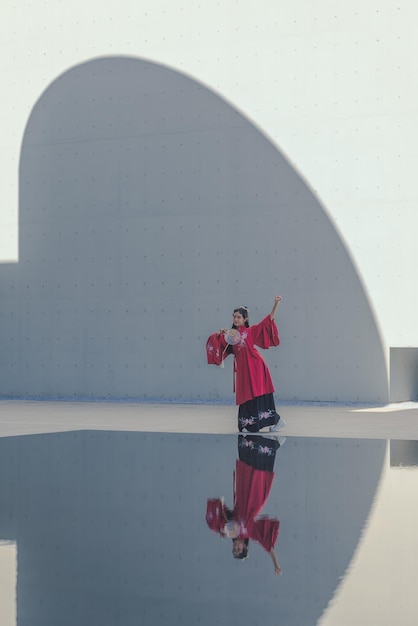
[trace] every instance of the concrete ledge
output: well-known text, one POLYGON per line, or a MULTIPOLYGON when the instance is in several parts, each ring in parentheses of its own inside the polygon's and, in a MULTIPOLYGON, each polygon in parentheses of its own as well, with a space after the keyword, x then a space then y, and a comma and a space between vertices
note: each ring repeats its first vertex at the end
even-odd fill
MULTIPOLYGON (((0 437, 8 436, 88 430, 154 432, 217 434, 237 434, 236 415, 236 406, 226 405, 156 404, 100 403, 20 401, 0 401, 0 437)), ((276 406, 286 423, 286 427, 279 433, 287 436, 418 440, 418 404, 410 403, 380 406, 358 406, 320 405, 312 404, 276 406)))

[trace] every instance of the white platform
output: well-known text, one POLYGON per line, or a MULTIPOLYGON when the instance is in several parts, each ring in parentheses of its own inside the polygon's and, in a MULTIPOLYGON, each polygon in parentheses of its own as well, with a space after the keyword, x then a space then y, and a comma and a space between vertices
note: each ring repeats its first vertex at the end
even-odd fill
MULTIPOLYGON (((0 437, 81 430, 131 431, 218 434, 237 434, 237 407, 229 405, 153 404, 38 401, 0 400, 0 437)), ((286 427, 279 433, 287 436, 368 438, 418 440, 418 403, 407 402, 382 406, 349 406, 308 404, 304 405, 277 405, 277 410, 286 422, 286 427)))

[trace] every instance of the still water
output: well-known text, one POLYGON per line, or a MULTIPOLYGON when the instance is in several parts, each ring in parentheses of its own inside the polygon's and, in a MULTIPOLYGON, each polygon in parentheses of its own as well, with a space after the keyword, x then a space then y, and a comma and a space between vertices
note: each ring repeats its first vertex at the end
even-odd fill
POLYGON ((256 436, 80 431, 4 438, 0 439, 0 622, 2 626, 121 626, 228 625, 337 626, 418 625, 417 576, 415 569, 418 529, 416 442, 390 442, 383 440, 288 438, 280 445, 272 438, 256 436), (248 539, 248 556, 244 559, 233 558, 233 539, 226 537, 226 520, 238 520, 239 532, 248 539))

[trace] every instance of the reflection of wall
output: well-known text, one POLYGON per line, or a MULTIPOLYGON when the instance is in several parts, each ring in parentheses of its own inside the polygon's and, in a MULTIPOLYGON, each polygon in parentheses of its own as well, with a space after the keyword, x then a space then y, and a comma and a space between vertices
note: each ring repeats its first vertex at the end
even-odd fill
POLYGON ((138 433, 93 432, 0 438, 0 538, 16 540, 18 548, 18 626, 110 625, 121 624, 210 626, 223 617, 219 624, 285 624, 289 626, 313 626, 327 605, 355 550, 378 483, 385 451, 385 442, 323 439, 291 439, 277 452, 274 484, 264 512, 281 520, 280 532, 276 548, 285 575, 275 578, 270 557, 252 542, 249 561, 238 564, 232 557, 230 543, 217 538, 205 525, 206 498, 224 496, 227 504, 233 503, 233 471, 237 454, 237 437, 138 433), (250 590, 251 602, 245 601, 250 590))
POLYGON ((414 626, 418 623, 418 604, 416 594, 416 556, 418 549, 418 508, 416 504, 416 495, 418 487, 418 468, 391 468, 389 464, 389 446, 387 446, 387 453, 378 490, 363 536, 341 585, 320 622, 319 626, 350 626, 354 624, 368 624, 414 626))
POLYGON ((408 440, 390 440, 390 463, 391 467, 418 467, 418 441, 408 440))
POLYGON ((0 537, 0 608, 1 622, 2 626, 16 626, 16 597, 17 575, 17 549, 16 542, 12 541, 2 541, 0 537))
POLYGON ((383 351, 370 307, 350 258, 322 207, 284 157, 250 122, 220 98, 191 79, 157 65, 133 59, 115 58, 93 61, 69 71, 51 85, 33 109, 23 141, 20 172, 20 259, 17 266, 4 266, 0 271, 1 313, 2 394, 77 397, 157 397, 199 400, 232 398, 230 376, 205 364, 204 345, 208 333, 229 323, 233 306, 249 304, 254 322, 268 313, 276 290, 285 296, 278 318, 283 346, 268 354, 280 398, 314 400, 388 400, 388 392, 383 351))

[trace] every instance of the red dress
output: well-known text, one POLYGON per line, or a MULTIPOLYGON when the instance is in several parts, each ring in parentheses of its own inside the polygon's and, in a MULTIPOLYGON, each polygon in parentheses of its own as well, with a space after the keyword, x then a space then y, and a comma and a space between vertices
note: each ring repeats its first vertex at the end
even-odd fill
MULTIPOLYGON (((237 345, 231 347, 235 358, 234 366, 235 378, 236 404, 240 405, 259 396, 274 393, 274 387, 268 367, 264 359, 256 347, 267 349, 280 343, 279 335, 276 323, 267 315, 260 323, 247 327, 243 326, 239 328, 241 339, 237 345)), ((228 354, 225 350, 227 346, 224 336, 214 333, 208 339, 206 344, 207 358, 209 364, 221 365, 222 361, 228 354)))
MULTIPOLYGON (((280 523, 278 519, 265 516, 258 517, 268 498, 274 477, 274 473, 256 469, 237 459, 236 465, 234 492, 234 508, 231 512, 233 519, 240 524, 240 539, 250 539, 256 541, 268 552, 274 547, 279 533, 280 523)), ((226 514, 228 510, 221 499, 211 499, 207 501, 206 520, 210 529, 217 533, 223 530, 226 522, 226 514)))

